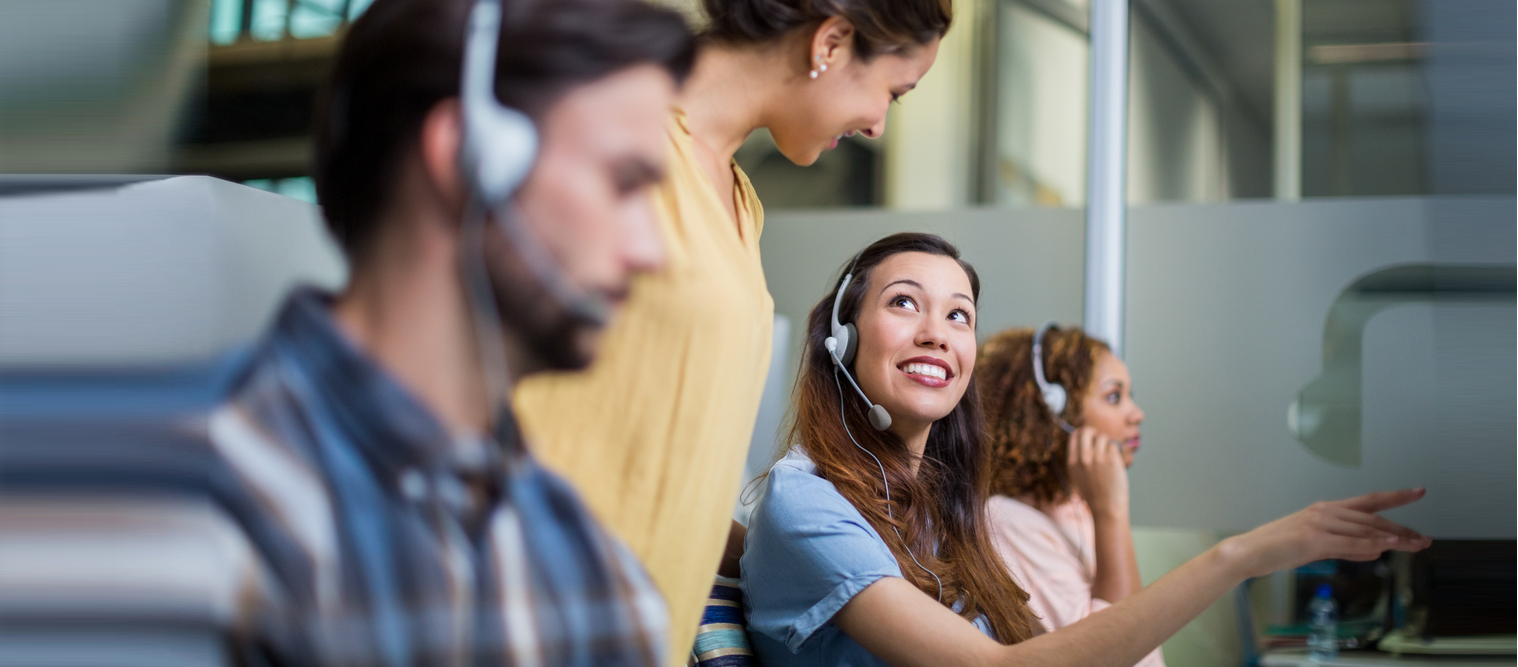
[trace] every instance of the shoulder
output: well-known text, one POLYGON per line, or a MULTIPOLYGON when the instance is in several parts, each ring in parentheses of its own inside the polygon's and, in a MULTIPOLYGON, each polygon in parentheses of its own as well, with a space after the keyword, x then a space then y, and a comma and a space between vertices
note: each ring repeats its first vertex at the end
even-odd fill
POLYGON ((287 579, 293 573, 302 573, 291 580, 310 581, 317 596, 330 596, 339 581, 340 558, 332 498, 320 462, 311 447, 314 438, 310 421, 275 352, 266 341, 250 358, 219 403, 208 415, 206 434, 212 457, 208 480, 213 494, 229 511, 271 569, 287 579))
POLYGON ((1054 528, 1048 516, 1036 508, 1012 497, 998 494, 991 496, 987 503, 987 512, 991 521, 995 525, 1005 525, 1032 528, 1054 528))
POLYGON ((1031 558, 1065 551, 1064 542, 1058 526, 1052 519, 1037 508, 1005 495, 994 495, 987 501, 987 513, 993 540, 1004 556, 1013 555, 1023 558, 1031 558))
POLYGON ((832 483, 814 474, 807 460, 790 455, 772 468, 765 483, 766 493, 751 519, 741 562, 742 580, 750 631, 782 643, 794 652, 829 621, 854 595, 882 577, 901 577, 900 567, 884 541, 832 483))
POLYGON ((854 523, 870 535, 875 536, 874 530, 852 504, 837 489, 833 483, 817 475, 814 467, 804 454, 792 452, 772 467, 765 482, 763 498, 755 512, 753 521, 760 530, 772 529, 784 533, 794 532, 823 524, 841 522, 854 523))

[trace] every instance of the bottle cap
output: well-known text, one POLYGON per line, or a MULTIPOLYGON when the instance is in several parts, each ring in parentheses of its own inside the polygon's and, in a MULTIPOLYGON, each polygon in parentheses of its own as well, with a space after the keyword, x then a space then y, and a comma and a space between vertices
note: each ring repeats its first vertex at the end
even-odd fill
POLYGON ((1332 586, 1329 584, 1321 584, 1317 587, 1316 594, 1316 598, 1332 598, 1332 586))

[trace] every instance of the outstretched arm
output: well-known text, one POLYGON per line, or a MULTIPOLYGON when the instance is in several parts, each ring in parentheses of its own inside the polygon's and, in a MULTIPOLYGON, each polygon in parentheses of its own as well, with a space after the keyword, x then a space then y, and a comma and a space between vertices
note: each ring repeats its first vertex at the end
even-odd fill
POLYGON ((1428 539, 1375 514, 1422 498, 1420 489, 1368 495, 1338 502, 1323 502, 1245 534, 1229 538, 1132 596, 1073 625, 1008 647, 997 643, 902 579, 882 578, 855 596, 833 619, 836 625, 870 652, 899 667, 938 665, 1018 665, 1022 667, 1131 667, 1226 592, 1247 578, 1325 558, 1372 560, 1388 549, 1416 551, 1428 546, 1428 539))

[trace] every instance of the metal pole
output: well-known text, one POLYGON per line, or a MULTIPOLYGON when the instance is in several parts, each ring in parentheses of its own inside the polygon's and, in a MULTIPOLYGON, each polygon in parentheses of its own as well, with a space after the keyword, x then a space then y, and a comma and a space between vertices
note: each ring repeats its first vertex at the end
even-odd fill
POLYGON ((1273 174, 1275 199, 1285 201, 1298 201, 1301 196, 1301 131, 1302 67, 1301 24, 1302 0, 1275 0, 1276 24, 1274 94, 1274 165, 1273 174))
POLYGON ((1090 6, 1090 53, 1091 59, 1088 155, 1088 173, 1083 327, 1085 331, 1107 342, 1115 354, 1122 356, 1123 346, 1125 241, 1126 237, 1126 141, 1128 62, 1129 5, 1127 0, 1093 0, 1090 6))
POLYGON ((242 0, 240 8, 238 40, 243 40, 250 39, 254 13, 254 3, 258 0, 242 0))

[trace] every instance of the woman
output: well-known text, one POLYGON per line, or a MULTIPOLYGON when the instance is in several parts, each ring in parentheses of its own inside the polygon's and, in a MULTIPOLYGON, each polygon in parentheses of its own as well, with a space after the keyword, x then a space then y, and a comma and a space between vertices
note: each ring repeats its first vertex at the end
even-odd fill
MULTIPOLYGON (((994 544, 1015 578, 1030 594, 1029 605, 1049 631, 1067 626, 1138 591, 1141 587, 1129 520, 1129 497, 1126 471, 1139 448, 1144 411, 1134 402, 1128 368, 1105 344, 1076 328, 1062 329, 1049 324, 1039 329, 1012 329, 992 337, 981 346, 975 376, 986 417, 988 441, 993 457, 988 511, 994 544)), ((1158 648, 1139 663, 1144 667, 1164 667, 1158 648)))
MULTIPOLYGON (((524 381, 514 397, 524 426, 542 458, 573 481, 596 513, 637 552, 669 600, 672 655, 682 655, 691 644, 725 547, 734 555, 742 547, 741 527, 730 521, 770 359, 773 310, 758 252, 764 212, 755 192, 731 157, 753 130, 767 128, 784 156, 807 166, 845 134, 881 135, 890 103, 914 87, 932 63, 951 18, 946 0, 705 0, 710 20, 697 62, 667 126, 670 161, 656 202, 668 258, 666 270, 634 284, 623 314, 609 328, 597 363, 587 372, 524 381)), ((736 577, 736 560, 728 560, 726 572, 736 577)))
POLYGON ((1422 490, 1377 494, 1314 506, 1245 534, 1227 539, 1147 588, 1073 626, 1043 635, 1023 593, 992 550, 985 508, 990 481, 978 397, 970 376, 976 360, 975 326, 978 279, 953 246, 933 235, 897 234, 870 245, 850 264, 834 318, 834 294, 822 299, 809 316, 803 367, 797 383, 792 448, 765 479, 765 494, 751 520, 741 566, 749 632, 762 663, 770 665, 1133 665, 1217 598, 1248 577, 1324 558, 1373 559, 1387 549, 1419 550, 1427 539, 1374 513, 1417 500, 1422 490), (849 324, 857 329, 857 347, 840 340, 849 324))

